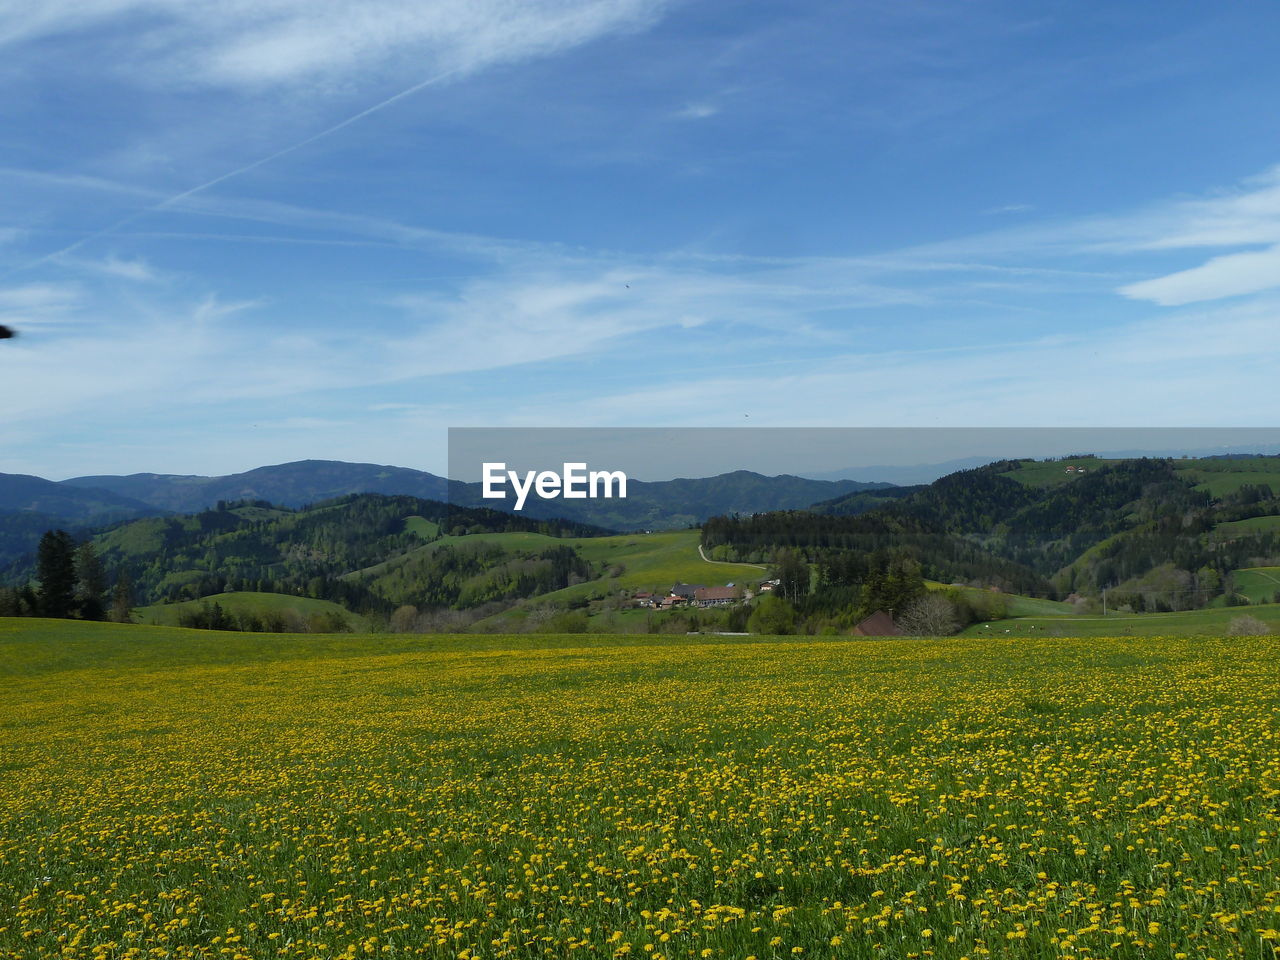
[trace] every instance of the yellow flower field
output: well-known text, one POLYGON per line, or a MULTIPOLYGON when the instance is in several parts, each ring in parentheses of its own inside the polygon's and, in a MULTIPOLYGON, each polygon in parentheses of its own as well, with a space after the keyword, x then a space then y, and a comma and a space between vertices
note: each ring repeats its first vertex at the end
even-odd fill
POLYGON ((0 958, 544 957, 743 958, 886 957, 1263 958, 1280 949, 1280 641, 1273 639, 957 640, 867 641, 751 638, 261 637, 156 628, 0 620, 0 958))

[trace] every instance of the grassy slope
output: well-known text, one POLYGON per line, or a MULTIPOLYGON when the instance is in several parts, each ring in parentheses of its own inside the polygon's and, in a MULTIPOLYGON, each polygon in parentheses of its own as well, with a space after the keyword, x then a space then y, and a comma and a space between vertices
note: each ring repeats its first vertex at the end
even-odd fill
POLYGON ((589 562, 610 566, 621 565, 624 569, 620 576, 569 588, 553 595, 577 596, 591 591, 591 584, 608 590, 658 588, 667 589, 677 581, 714 585, 763 578, 765 570, 757 565, 703 561, 698 550, 700 532, 695 529, 644 534, 630 534, 592 538, 557 538, 535 533, 493 533, 443 537, 402 557, 359 571, 361 575, 378 575, 421 552, 438 549, 442 546, 460 546, 495 543, 510 551, 534 551, 560 545, 575 547, 589 562))
MULTIPOLYGON (((1226 460, 1189 459, 1175 461, 1175 468, 1200 489, 1207 490, 1216 497, 1233 492, 1245 483, 1270 485, 1273 490, 1280 492, 1280 461, 1275 458, 1226 460)), ((1066 460, 1046 462, 1027 461, 1005 475, 1029 486, 1040 487, 1058 485, 1075 479, 1079 474, 1066 474, 1066 466, 1071 465, 1089 470, 1124 461, 1108 459, 1071 458, 1066 460)))
POLYGON ((1280 605, 1269 604, 1229 608, 1214 608, 1174 613, 1159 613, 1135 615, 1110 615, 1105 618, 1084 616, 1068 617, 1023 617, 972 625, 962 632, 961 636, 988 636, 992 635, 1022 637, 1041 635, 1065 637, 1168 636, 1222 635, 1232 619, 1246 614, 1261 620, 1280 633, 1280 605))
POLYGON ((1087 470, 1095 470, 1104 466, 1124 462, 1120 460, 1106 460, 1086 457, 1047 462, 1027 461, 1005 475, 1025 485, 1033 487, 1042 487, 1055 486, 1076 479, 1079 475, 1066 473, 1066 466, 1083 467, 1087 470))
MULTIPOLYGON (((700 530, 681 530, 597 538, 583 538, 564 541, 579 548, 584 557, 593 563, 624 568, 619 576, 595 579, 534 598, 536 603, 569 603, 589 597, 603 597, 618 591, 652 590, 666 592, 676 582, 710 585, 758 582, 766 573, 765 568, 756 565, 703 560, 698 549, 700 530)), ((481 625, 490 627, 516 624, 524 619, 527 609, 519 608, 482 620, 481 625)), ((637 625, 643 618, 643 611, 621 617, 623 625, 633 620, 637 625)))
POLYGON ((413 516, 406 518, 405 529, 425 539, 429 539, 438 535, 440 530, 439 524, 426 518, 419 516, 413 516))
MULTIPOLYGON (((1009 616, 1013 617, 1043 615, 1054 615, 1071 616, 1075 614, 1075 608, 1070 604, 1063 602, 1012 594, 1000 594, 1006 602, 1009 616)), ((985 599, 990 592, 979 588, 964 586, 956 587, 934 581, 926 581, 926 588, 937 590, 957 590, 966 595, 985 599)))
POLYGON ((336 613, 344 615, 356 630, 363 630, 368 627, 365 618, 349 612, 339 604, 330 601, 275 593, 253 592, 230 592, 213 595, 197 600, 166 604, 157 604, 135 609, 135 616, 139 623, 158 625, 177 626, 181 613, 198 608, 203 603, 218 603, 225 611, 238 614, 295 611, 305 617, 315 614, 336 613))
POLYGON ((682 530, 658 533, 598 538, 586 538, 573 541, 585 558, 593 562, 622 565, 625 569, 615 582, 618 587, 632 589, 656 588, 666 589, 676 582, 722 585, 731 582, 758 581, 764 577, 765 569, 759 565, 704 561, 698 550, 700 530, 682 530))
POLYGON ((1247 596, 1253 605, 1269 603, 1280 588, 1280 567, 1255 567, 1238 569, 1232 573, 1236 592, 1247 596))
POLYGON ((1267 484, 1273 491, 1280 492, 1280 462, 1275 458, 1256 459, 1218 460, 1195 459, 1177 462, 1177 469, 1188 477, 1199 489, 1206 490, 1216 497, 1236 491, 1244 484, 1267 484))
POLYGON ((1228 539, 1259 534, 1280 529, 1280 516, 1264 516, 1235 521, 1227 521, 1216 524, 1212 531, 1216 539, 1228 539))
POLYGON ((497 543, 511 551, 530 551, 542 549, 568 542, 542 534, 529 532, 487 533, 464 536, 445 536, 411 550, 400 556, 344 575, 348 578, 361 577, 378 577, 407 562, 414 557, 447 546, 477 545, 485 543, 497 543))

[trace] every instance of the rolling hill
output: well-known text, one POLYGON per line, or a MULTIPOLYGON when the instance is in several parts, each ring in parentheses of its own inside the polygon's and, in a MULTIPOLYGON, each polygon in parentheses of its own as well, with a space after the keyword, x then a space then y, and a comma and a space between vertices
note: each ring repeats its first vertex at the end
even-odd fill
POLYGON ((145 606, 134 610, 135 623, 165 626, 181 626, 185 615, 199 612, 202 607, 216 604, 228 614, 240 618, 253 618, 261 631, 263 621, 274 617, 281 628, 279 632, 310 632, 311 623, 317 623, 322 629, 315 632, 339 632, 337 625, 346 624, 351 631, 362 632, 368 629, 368 619, 351 613, 339 604, 329 601, 283 594, 241 591, 216 594, 194 600, 145 606))
MULTIPOLYGON (((644 524, 642 531, 617 534, 579 519, 557 520, 390 494, 354 493, 304 506, 235 499, 190 514, 145 516, 97 530, 93 538, 108 570, 129 572, 144 603, 181 603, 209 596, 308 597, 378 620, 401 606, 465 613, 466 624, 508 628, 539 608, 584 609, 596 622, 642 619, 625 598, 635 590, 664 590, 677 581, 714 585, 758 581, 786 550, 808 564, 797 608, 819 629, 841 628, 877 594, 864 588, 886 576, 933 580, 973 615, 1078 619, 1107 593, 1110 610, 1135 614, 1272 600, 1271 568, 1280 566, 1280 500, 1269 481, 1280 474, 1280 458, 1107 460, 1083 456, 1055 461, 1008 460, 954 473, 925 486, 905 488, 736 472, 709 478, 631 485, 626 501, 585 501, 615 529, 644 524), (795 503, 833 490, 809 508, 747 509, 758 505, 795 503), (697 528, 692 519, 719 506, 726 509, 697 528), (1058 602, 1071 593, 1088 598, 1071 606, 1058 602), (681 529, 663 530, 662 523, 689 520, 681 529)), ((427 474, 369 465, 306 461, 224 478, 122 477, 121 489, 163 500, 185 484, 201 494, 268 491, 293 499, 348 484, 444 481, 427 474)), ((36 493, 75 489, 87 497, 131 499, 129 494, 27 480, 36 493)), ((24 583, 32 574, 30 563, 11 565, 9 583, 24 583)), ((544 503, 575 513, 584 500, 544 503)), ((22 515, 32 536, 43 515, 22 515)))

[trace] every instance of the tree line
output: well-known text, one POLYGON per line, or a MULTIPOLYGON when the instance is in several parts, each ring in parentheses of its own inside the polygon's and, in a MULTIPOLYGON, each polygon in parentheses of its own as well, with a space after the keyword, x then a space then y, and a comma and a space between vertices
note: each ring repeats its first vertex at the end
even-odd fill
POLYGON ((0 588, 0 616, 34 616, 54 618, 73 618, 100 621, 130 622, 133 604, 133 588, 126 571, 119 572, 113 586, 109 587, 103 565, 93 544, 88 540, 78 543, 66 530, 54 529, 43 533, 37 549, 34 586, 30 581, 21 586, 0 588))

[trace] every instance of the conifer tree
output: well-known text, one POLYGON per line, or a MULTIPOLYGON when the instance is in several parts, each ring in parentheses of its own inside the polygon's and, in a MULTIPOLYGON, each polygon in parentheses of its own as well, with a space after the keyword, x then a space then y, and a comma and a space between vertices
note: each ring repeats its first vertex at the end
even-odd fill
POLYGON ((106 607, 105 598, 107 586, 101 562, 91 542, 86 541, 77 549, 75 559, 75 570, 78 582, 76 593, 77 604, 80 617, 86 620, 103 620, 106 616, 106 607))
POLYGON ((37 555, 37 578, 40 584, 37 596, 37 608, 42 617, 67 618, 71 616, 75 606, 77 581, 75 547, 74 541, 65 530, 49 530, 40 539, 37 555))
POLYGON ((110 618, 113 622, 122 623, 132 623, 132 614, 134 587, 127 571, 121 570, 117 577, 113 591, 110 618))

